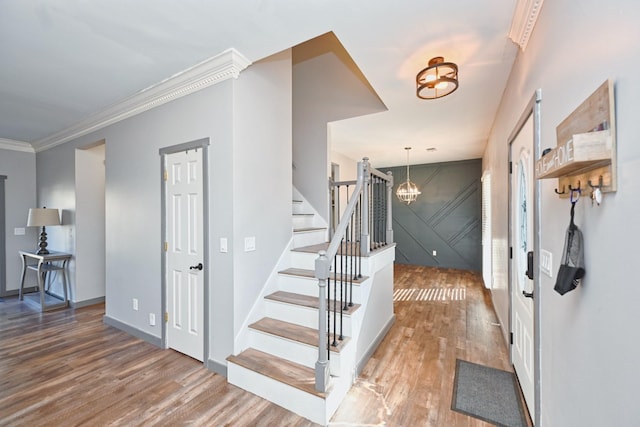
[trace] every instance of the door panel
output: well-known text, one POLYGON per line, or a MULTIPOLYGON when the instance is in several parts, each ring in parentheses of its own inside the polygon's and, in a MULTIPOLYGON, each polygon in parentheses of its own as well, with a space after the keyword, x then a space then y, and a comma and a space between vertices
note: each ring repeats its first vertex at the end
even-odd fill
POLYGON ((534 141, 533 114, 525 123, 516 137, 511 144, 510 155, 512 166, 510 189, 510 246, 512 250, 512 255, 510 271, 513 342, 511 353, 514 368, 519 380, 530 413, 535 413, 534 402, 534 308, 532 295, 534 283, 527 273, 533 277, 529 271, 529 253, 533 251, 534 208, 533 141, 534 141))
POLYGON ((168 205, 166 211, 168 231, 167 272, 168 279, 167 306, 169 320, 167 331, 168 346, 201 361, 203 360, 204 341, 203 328, 204 292, 202 268, 195 268, 204 262, 203 249, 203 235, 202 152, 197 150, 186 151, 167 155, 165 167, 168 174, 166 186, 168 205))

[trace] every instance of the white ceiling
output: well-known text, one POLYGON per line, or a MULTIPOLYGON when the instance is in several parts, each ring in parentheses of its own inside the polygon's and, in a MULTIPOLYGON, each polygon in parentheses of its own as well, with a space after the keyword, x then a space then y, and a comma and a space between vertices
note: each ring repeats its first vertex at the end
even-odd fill
POLYGON ((411 146, 411 164, 480 158, 517 51, 517 45, 508 39, 517 0, 462 0, 458 1, 408 0, 393 2, 381 0, 209 0, 65 0, 0 1, 0 144, 8 145, 26 142, 38 149, 39 142, 130 96, 227 49, 234 48, 253 62, 332 30, 389 109, 385 112, 330 124, 334 149, 355 159, 368 156, 377 167, 405 164, 405 146, 411 146), (452 94, 439 100, 420 100, 415 95, 415 75, 434 55, 459 64, 460 88, 452 94), (428 147, 436 147, 436 152, 426 152, 428 147))

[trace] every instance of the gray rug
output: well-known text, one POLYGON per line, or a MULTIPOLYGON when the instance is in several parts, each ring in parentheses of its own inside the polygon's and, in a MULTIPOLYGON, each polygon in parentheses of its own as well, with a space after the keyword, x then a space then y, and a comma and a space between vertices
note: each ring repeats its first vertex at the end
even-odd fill
POLYGON ((527 423, 524 417, 524 412, 519 394, 517 380, 513 373, 457 359, 451 409, 500 426, 511 427, 526 427, 527 423))

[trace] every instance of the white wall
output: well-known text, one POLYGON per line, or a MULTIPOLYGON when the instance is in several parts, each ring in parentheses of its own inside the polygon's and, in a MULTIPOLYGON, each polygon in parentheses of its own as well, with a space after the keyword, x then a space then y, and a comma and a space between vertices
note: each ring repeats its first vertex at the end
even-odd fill
POLYGON ((24 249, 34 250, 38 248, 39 234, 40 230, 35 227, 26 228, 27 219, 29 208, 37 207, 36 202, 36 162, 34 153, 0 149, 0 175, 7 176, 5 183, 5 213, 6 257, 6 291, 15 291, 19 289, 22 264, 18 251, 24 249), (25 235, 14 235, 14 228, 25 228, 25 235))
POLYGON ((51 227, 50 247, 75 253, 75 149, 102 140, 106 140, 105 205, 106 256, 105 260, 106 316, 150 336, 161 338, 161 327, 148 325, 149 312, 161 319, 161 166, 160 148, 208 137, 211 144, 209 149, 210 189, 210 267, 211 292, 217 296, 212 311, 209 342, 219 363, 223 363, 233 346, 233 336, 230 324, 233 317, 233 263, 230 255, 217 253, 217 237, 229 234, 233 224, 231 187, 229 183, 233 174, 232 147, 232 103, 233 82, 228 80, 178 99, 59 146, 37 153, 38 175, 38 200, 51 206, 64 209, 64 227, 51 227), (133 298, 139 299, 139 311, 133 311, 131 302, 133 298), (52 229, 60 229, 55 235, 52 229))
POLYGON ((105 296, 105 145, 103 141, 100 145, 76 149, 75 169, 76 229, 76 250, 75 259, 76 269, 75 286, 71 290, 71 300, 75 302, 90 302, 105 296))
POLYGON ((159 149, 203 138, 209 138, 209 225, 210 311, 209 358, 218 368, 226 365, 225 358, 232 353, 234 336, 291 237, 291 53, 287 51, 251 65, 235 80, 228 80, 104 128, 88 135, 37 154, 39 199, 64 209, 66 221, 51 242, 52 247, 76 253, 74 235, 81 226, 76 221, 74 158, 76 149, 100 140, 106 140, 105 219, 106 317, 152 337, 161 338, 161 325, 148 325, 149 312, 161 319, 161 174, 159 149), (244 237, 256 237, 256 251, 244 252, 244 237), (227 237, 229 245, 227 254, 219 251, 220 237, 227 237), (132 298, 139 300, 139 311, 132 310, 132 298))
POLYGON ((233 237, 234 257, 234 335, 238 333, 283 251, 287 250, 291 238, 292 152, 292 76, 291 51, 287 50, 253 64, 245 70, 234 84, 233 109, 234 138, 233 151, 233 210, 234 214, 233 237), (246 237, 255 237, 256 251, 245 252, 244 243, 246 237))
POLYGON ((494 278, 493 301, 503 325, 508 325, 507 264, 507 139, 517 120, 536 89, 542 88, 541 119, 541 148, 556 147, 555 127, 567 116, 607 78, 614 78, 616 89, 618 164, 618 192, 605 194, 603 206, 595 207, 585 198, 576 206, 576 222, 584 233, 586 276, 581 287, 563 297, 552 290, 562 250, 564 232, 569 220, 569 202, 554 195, 557 180, 541 180, 541 248, 553 252, 553 278, 542 275, 539 299, 541 307, 541 426, 637 425, 636 400, 640 346, 635 332, 640 292, 633 267, 637 264, 637 238, 640 234, 640 224, 633 219, 640 206, 640 148, 636 138, 640 134, 639 107, 640 91, 637 78, 640 67, 640 48, 637 43, 640 38, 640 7, 633 1, 613 0, 605 4, 595 0, 580 1, 558 0, 545 2, 527 50, 518 57, 504 95, 484 157, 484 168, 492 173, 492 227, 494 235, 494 278))
POLYGON ((356 65, 333 34, 330 33, 293 48, 293 163, 295 167, 293 174, 293 184, 327 223, 329 221, 329 202, 327 184, 330 173, 330 145, 328 133, 328 123, 334 121, 365 115, 386 110, 386 108, 361 74, 356 65))

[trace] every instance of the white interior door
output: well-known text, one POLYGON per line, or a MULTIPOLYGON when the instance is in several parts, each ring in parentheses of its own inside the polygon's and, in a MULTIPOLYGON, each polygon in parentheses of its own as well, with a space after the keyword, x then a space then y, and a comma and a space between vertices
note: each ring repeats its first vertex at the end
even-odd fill
POLYGON ((531 115, 511 144, 510 158, 512 163, 510 204, 511 214, 510 234, 512 253, 510 272, 512 317, 511 321, 513 338, 511 349, 512 362, 522 388, 524 397, 530 412, 535 414, 534 385, 534 342, 533 263, 529 256, 533 255, 534 205, 533 144, 534 140, 533 123, 533 115, 531 115))
POLYGON ((169 347, 201 361, 204 354, 203 313, 204 307, 203 294, 204 290, 203 277, 203 213, 202 150, 193 150, 166 155, 166 196, 167 242, 167 311, 168 315, 167 338, 169 347))

